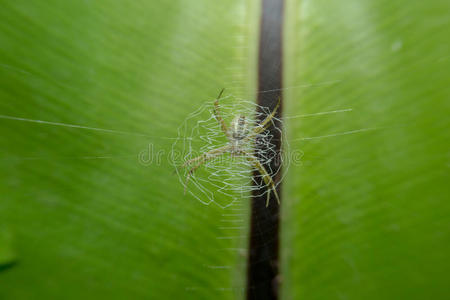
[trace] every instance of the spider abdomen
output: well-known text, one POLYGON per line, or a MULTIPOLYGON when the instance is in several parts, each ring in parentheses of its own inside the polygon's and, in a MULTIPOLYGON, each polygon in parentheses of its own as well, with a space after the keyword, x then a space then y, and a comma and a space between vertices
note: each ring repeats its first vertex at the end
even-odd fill
POLYGON ((240 116, 236 116, 231 125, 231 135, 232 139, 238 140, 242 140, 243 139, 247 136, 248 132, 247 128, 247 124, 245 116, 241 115, 240 116))

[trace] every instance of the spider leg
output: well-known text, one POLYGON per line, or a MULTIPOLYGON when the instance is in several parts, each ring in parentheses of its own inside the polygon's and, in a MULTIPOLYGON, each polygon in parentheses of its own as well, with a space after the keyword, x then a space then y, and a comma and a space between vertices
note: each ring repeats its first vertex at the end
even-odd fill
POLYGON ((186 161, 187 162, 184 162, 182 166, 183 168, 193 163, 201 160, 208 156, 213 155, 217 153, 223 153, 229 150, 231 146, 227 145, 225 146, 210 150, 211 151, 206 152, 201 155, 186 161))
POLYGON ((278 203, 279 204, 280 204, 280 200, 277 192, 275 184, 271 177, 268 173, 265 168, 259 161, 256 157, 250 154, 243 151, 241 153, 246 157, 249 162, 253 164, 253 165, 259 172, 262 176, 265 183, 268 189, 267 195, 266 206, 267 207, 268 207, 270 198, 270 194, 271 190, 273 192, 278 203))
POLYGON ((280 105, 281 98, 279 96, 277 104, 274 109, 259 125, 260 126, 256 126, 254 130, 254 134, 258 134, 262 132, 270 126, 272 120, 275 116, 277 112, 280 105))
POLYGON ((224 87, 220 92, 214 103, 214 109, 213 111, 216 118, 216 119, 221 127, 221 129, 228 138, 229 136, 228 129, 220 113, 220 109, 219 100, 220 99, 223 92, 224 92, 224 87))
MULTIPOLYGON (((202 165, 206 162, 214 159, 228 151, 229 146, 225 146, 227 147, 221 147, 208 152, 192 160, 189 161, 197 161, 197 164, 192 167, 188 172, 184 188, 184 194, 186 194, 187 190, 187 186, 190 178, 195 171, 202 165), (213 152, 214 150, 214 153, 210 153, 213 152)), ((186 162, 183 166, 187 165, 187 163, 186 162)))

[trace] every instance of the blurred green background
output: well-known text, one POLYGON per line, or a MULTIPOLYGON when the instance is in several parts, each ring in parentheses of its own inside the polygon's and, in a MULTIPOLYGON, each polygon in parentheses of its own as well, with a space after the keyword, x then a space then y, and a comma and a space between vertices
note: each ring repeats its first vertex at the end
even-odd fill
POLYGON ((241 296, 245 282, 245 258, 248 206, 244 200, 239 218, 234 218, 240 229, 232 229, 233 223, 221 222, 231 213, 213 205, 205 206, 192 198, 183 196, 183 189, 168 159, 178 128, 186 117, 206 101, 213 99, 223 87, 236 96, 251 99, 255 77, 254 67, 258 5, 243 1, 1 1, 0 17, 0 115, 116 130, 124 133, 90 130, 0 118, 1 177, 0 195, 0 299, 144 299, 234 299, 241 296), (155 161, 144 164, 138 161, 139 154, 148 150, 152 144, 155 161), (156 161, 156 154, 162 155, 161 164, 156 161))
MULTIPOLYGON (((92 299, 101 297, 113 299, 240 299, 244 297, 249 206, 246 198, 238 206, 224 210, 214 205, 206 206, 186 196, 167 158, 180 123, 201 104, 214 98, 223 86, 234 96, 255 100, 257 50, 260 4, 257 0, 197 1, 30 1, 1 1, 0 18, 0 275, 0 299, 92 299), (143 164, 137 157, 151 146, 163 156, 161 163, 143 164), (112 130, 104 131, 31 122, 22 119, 62 123, 112 130)), ((290 150, 304 153, 300 162, 291 162, 283 188, 281 262, 282 299, 447 299, 450 245, 449 162, 450 62, 450 2, 442 0, 421 1, 326 1, 286 0, 284 40, 284 115, 290 150), (347 110, 341 113, 303 116, 335 110, 347 110)))
POLYGON ((345 109, 352 109, 347 112, 292 119, 286 123, 291 148, 303 150, 302 165, 292 165, 285 184, 282 226, 282 253, 283 299, 445 299, 449 298, 450 209, 449 194, 450 140, 450 2, 438 0, 428 1, 352 1, 288 1, 285 42, 286 56, 285 87, 305 82, 328 84, 286 90, 287 112, 306 114, 345 109))

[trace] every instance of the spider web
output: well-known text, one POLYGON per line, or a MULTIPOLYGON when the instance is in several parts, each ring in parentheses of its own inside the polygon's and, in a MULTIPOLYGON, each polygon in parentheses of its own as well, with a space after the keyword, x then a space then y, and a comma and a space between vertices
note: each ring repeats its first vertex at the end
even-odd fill
MULTIPOLYGON (((215 204, 223 208, 230 206, 239 199, 248 197, 251 192, 261 195, 272 192, 262 181, 257 179, 262 176, 252 162, 242 155, 238 155, 227 152, 204 163, 192 173, 188 182, 186 182, 190 169, 197 164, 193 163, 185 165, 186 162, 212 150, 229 145, 230 142, 222 130, 220 125, 214 114, 214 100, 205 103, 187 117, 178 129, 178 136, 172 146, 171 157, 172 164, 175 168, 180 184, 184 186, 187 197, 191 197, 206 205, 215 204), (255 179, 252 174, 258 174, 255 179)), ((271 177, 277 176, 281 178, 276 184, 280 183, 288 168, 288 160, 283 153, 287 153, 288 145, 280 127, 276 127, 280 120, 274 117, 269 126, 280 133, 282 149, 282 153, 278 153, 275 144, 274 136, 269 130, 265 130, 241 145, 239 149, 257 158, 271 177)), ((220 113, 229 130, 233 121, 241 116, 245 116, 248 131, 250 135, 255 128, 260 127, 259 122, 272 113, 269 109, 258 105, 253 102, 230 96, 220 98, 220 113)))

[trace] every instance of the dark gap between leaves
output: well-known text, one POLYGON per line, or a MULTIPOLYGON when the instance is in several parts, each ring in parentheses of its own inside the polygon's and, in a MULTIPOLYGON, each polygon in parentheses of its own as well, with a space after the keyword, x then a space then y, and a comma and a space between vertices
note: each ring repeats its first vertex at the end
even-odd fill
MULTIPOLYGON (((269 207, 266 207, 266 195, 258 196, 261 191, 256 191, 252 194, 250 239, 247 272, 247 299, 256 299, 260 300, 271 299, 278 299, 280 282, 279 271, 279 216, 280 208, 272 192, 269 207)), ((284 0, 263 0, 259 47, 258 74, 258 91, 275 90, 270 92, 258 93, 257 102, 261 107, 268 107, 272 112, 281 96, 281 103, 276 116, 279 120, 282 112, 282 32, 284 0)), ((279 131, 269 128, 274 136, 277 152, 280 153, 281 139, 279 131)), ((258 181, 258 171, 252 175, 262 189, 266 185, 258 181)), ((281 171, 273 179, 277 183, 280 179, 281 171)), ((277 192, 281 196, 281 186, 278 184, 277 192)), ((282 124, 277 121, 276 127, 281 128, 282 124)), ((265 146, 257 143, 257 147, 265 146)), ((278 167, 271 165, 274 169, 278 167)))

